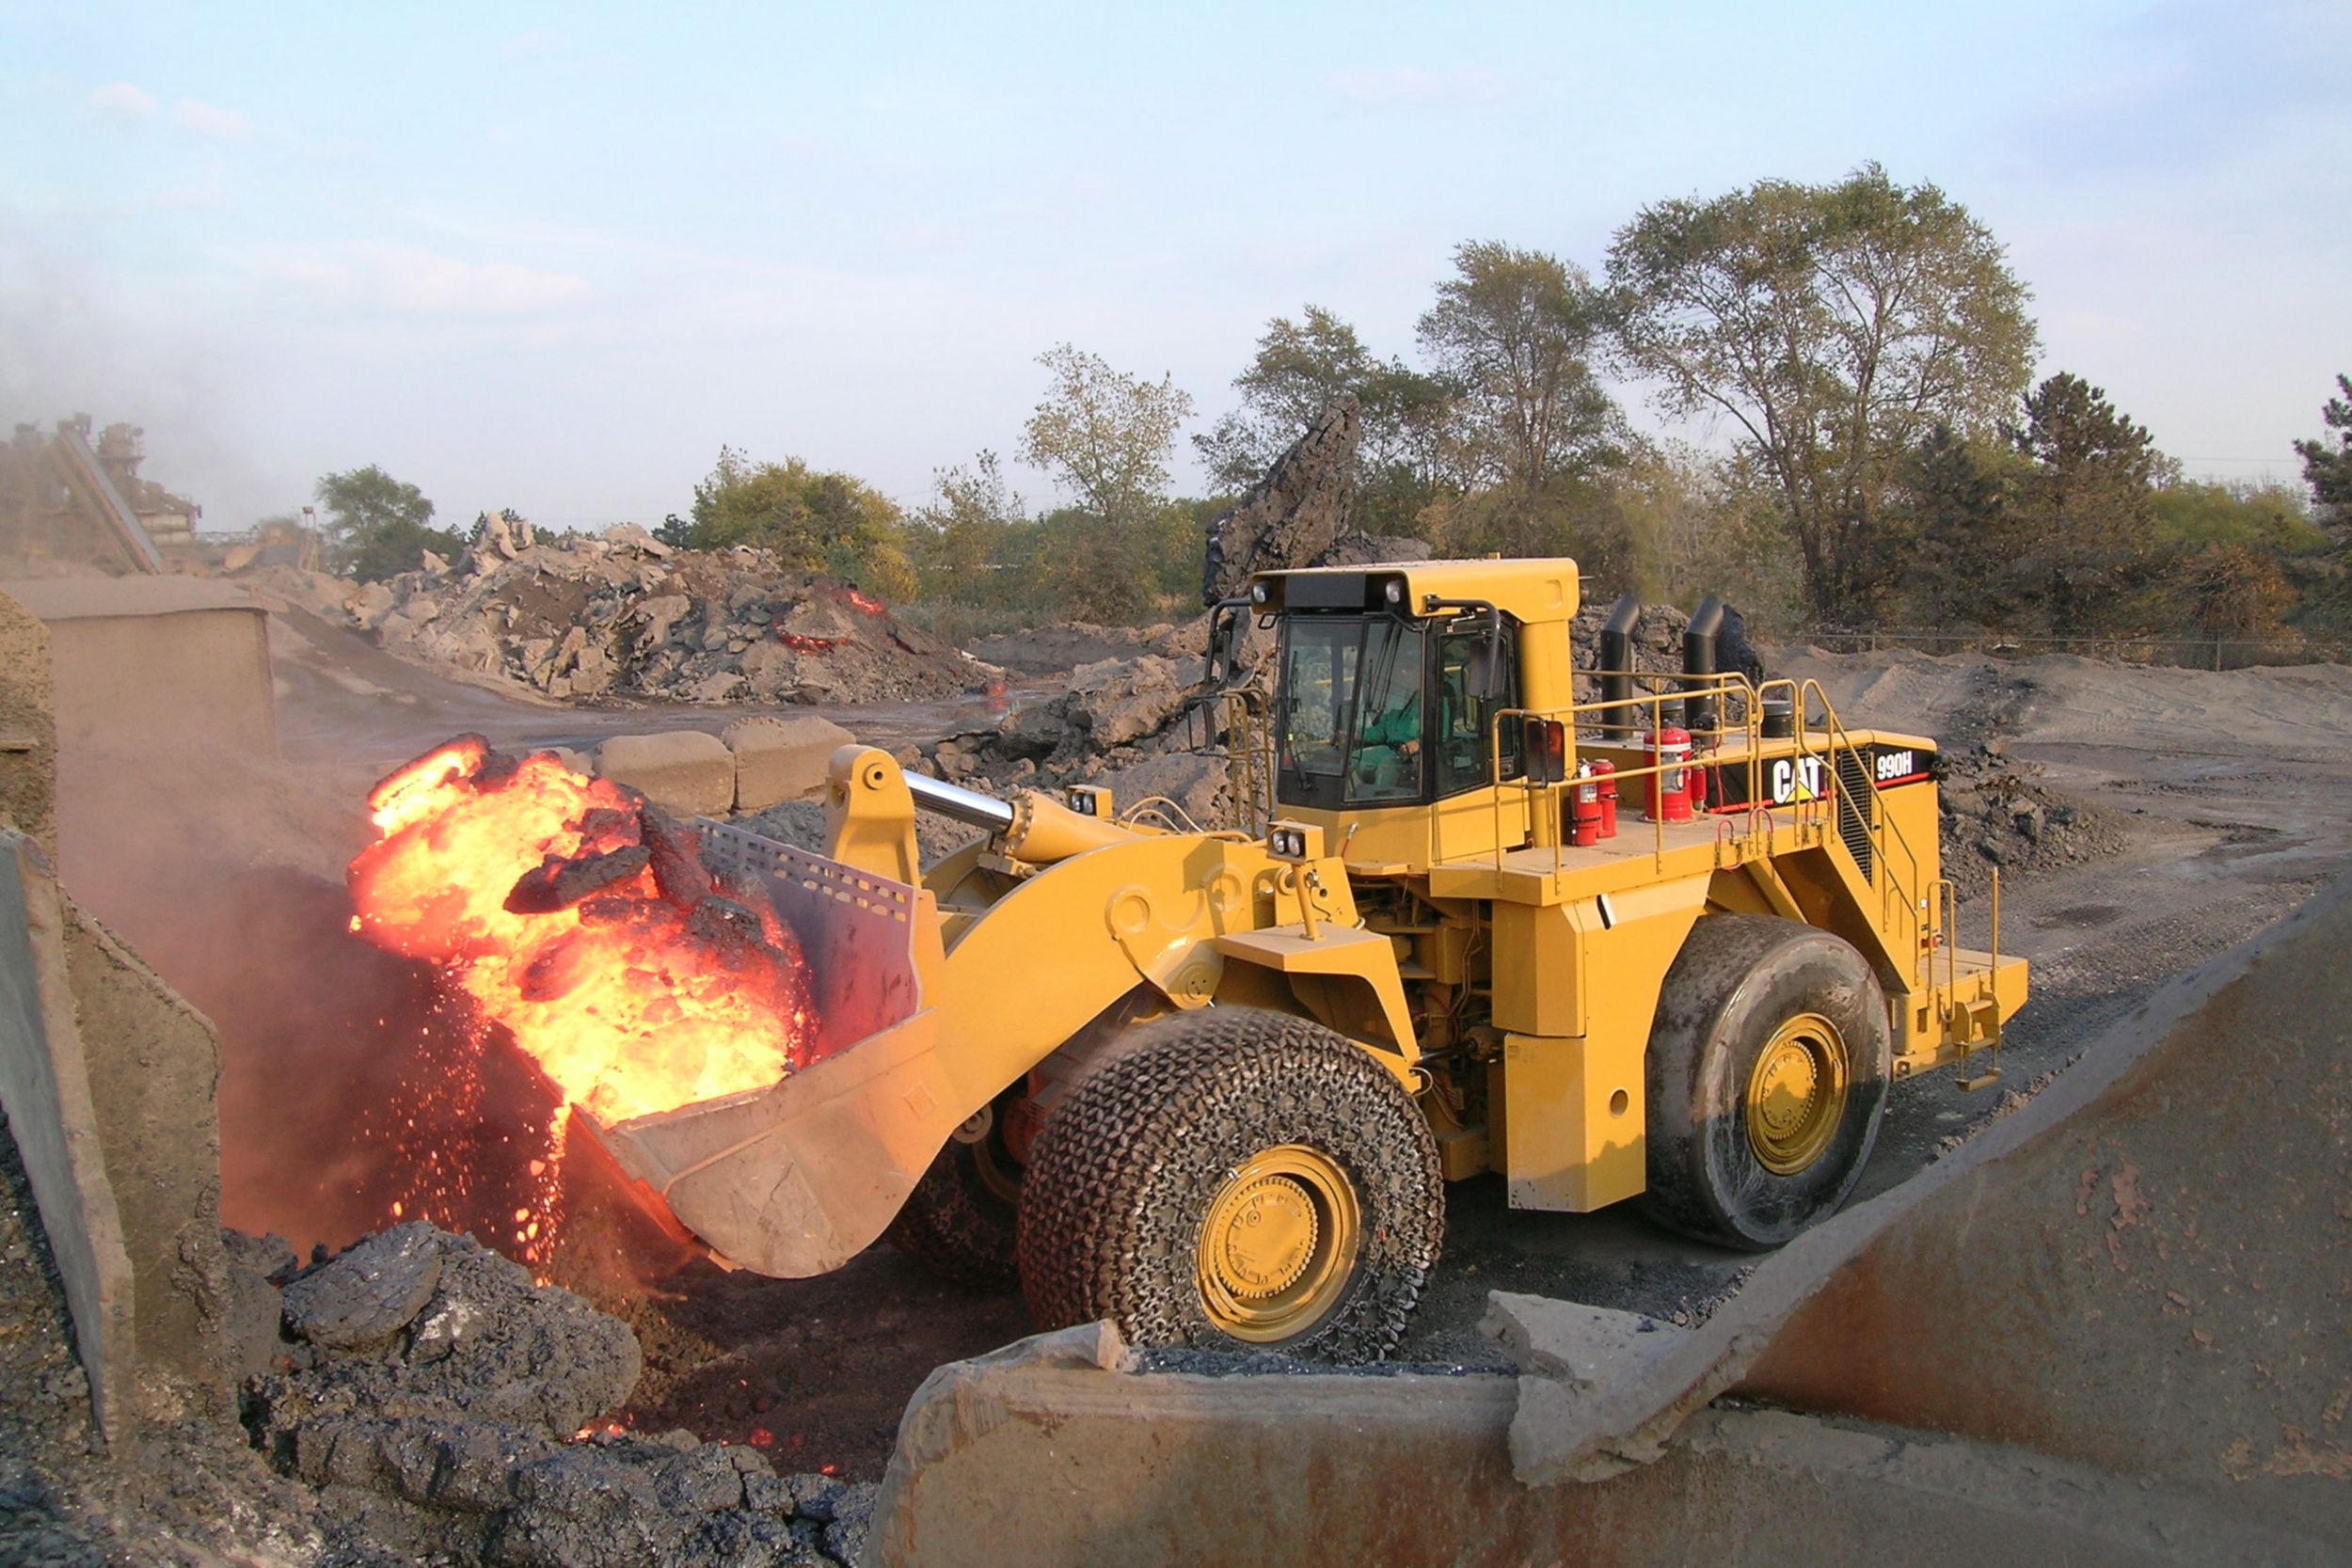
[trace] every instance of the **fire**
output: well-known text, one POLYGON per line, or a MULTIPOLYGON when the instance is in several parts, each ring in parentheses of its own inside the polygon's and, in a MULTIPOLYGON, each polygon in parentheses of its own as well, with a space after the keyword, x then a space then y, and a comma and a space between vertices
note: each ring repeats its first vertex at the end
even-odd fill
MULTIPOLYGON (((444 744, 380 782, 368 800, 380 838, 354 860, 348 877, 358 933, 380 947, 436 964, 534 1061, 564 1101, 612 1123, 773 1084, 799 1065, 816 1024, 804 961, 796 940, 761 898, 739 902, 715 884, 697 858, 694 837, 626 787, 570 771, 550 752, 510 759, 471 735, 444 744)), ((551 1147, 541 1180, 551 1180, 559 1162, 563 1105, 548 1129, 551 1147)), ((537 1243, 532 1215, 516 1213, 518 1242, 537 1243)))
POLYGON ((863 594, 854 588, 845 589, 846 598, 859 610, 869 615, 882 615, 886 608, 880 602, 863 594))
POLYGON ((823 652, 832 650, 839 645, 839 640, 794 634, 779 629, 778 634, 779 641, 787 647, 803 652, 823 652))

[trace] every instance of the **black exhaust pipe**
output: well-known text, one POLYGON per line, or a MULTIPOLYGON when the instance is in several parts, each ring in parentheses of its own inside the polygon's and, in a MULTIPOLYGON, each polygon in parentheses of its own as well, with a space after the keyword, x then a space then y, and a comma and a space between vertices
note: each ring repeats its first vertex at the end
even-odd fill
MULTIPOLYGON (((1634 694, 1632 673, 1632 639, 1642 618, 1642 607, 1636 595, 1629 594, 1616 600, 1598 635, 1601 699, 1605 705, 1629 703, 1634 694)), ((1604 735, 1629 732, 1643 727, 1634 709, 1623 706, 1606 706, 1599 728, 1604 735)))
POLYGON ((1718 665, 1718 639, 1724 621, 1724 608, 1715 596, 1703 597, 1683 633, 1684 706, 1687 717, 1685 726, 1698 743, 1704 732, 1715 730, 1718 722, 1716 695, 1710 689, 1718 665))

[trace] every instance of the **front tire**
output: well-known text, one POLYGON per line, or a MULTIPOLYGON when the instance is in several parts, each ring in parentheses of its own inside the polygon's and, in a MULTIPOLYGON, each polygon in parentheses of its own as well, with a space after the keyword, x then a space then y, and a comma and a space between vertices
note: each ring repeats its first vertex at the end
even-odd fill
POLYGON ((1694 1239, 1748 1250, 1769 1250, 1835 1212, 1851 1192, 1874 1145, 1891 1074, 1889 1025, 1883 990, 1859 951, 1831 933, 1791 920, 1723 913, 1701 918, 1674 961, 1661 990, 1646 1060, 1648 1180, 1643 1207, 1658 1221, 1694 1239))
POLYGON ((1305 1019, 1254 1009, 1220 1007, 1173 1015, 1145 1025, 1073 1087, 1036 1138, 1024 1183, 1017 1250, 1024 1291, 1041 1327, 1111 1319, 1132 1344, 1281 1349, 1343 1361, 1375 1360, 1397 1344, 1442 1245, 1444 1205, 1439 1158, 1426 1120, 1396 1078, 1348 1039, 1305 1019))
POLYGON ((884 1235, 897 1248, 946 1278, 980 1289, 1005 1290, 1018 1282, 1015 1259, 1021 1171, 1005 1148, 1002 1132, 1004 1101, 990 1108, 987 1121, 975 1137, 951 1139, 917 1182, 884 1235))

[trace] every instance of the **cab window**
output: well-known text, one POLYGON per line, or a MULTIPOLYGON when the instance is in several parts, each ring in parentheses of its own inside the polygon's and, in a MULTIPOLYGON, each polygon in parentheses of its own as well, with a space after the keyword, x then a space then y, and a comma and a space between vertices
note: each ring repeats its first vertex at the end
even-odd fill
MULTIPOLYGON (((1486 785, 1490 779, 1486 753, 1495 714, 1516 705, 1516 628, 1507 623, 1496 638, 1478 628, 1448 632, 1439 638, 1435 698, 1438 721, 1432 733, 1438 798, 1486 785), (1489 663, 1499 666, 1503 684, 1499 701, 1477 694, 1492 689, 1489 663)), ((1499 776, 1507 779, 1519 774, 1517 724, 1505 726, 1499 776)))

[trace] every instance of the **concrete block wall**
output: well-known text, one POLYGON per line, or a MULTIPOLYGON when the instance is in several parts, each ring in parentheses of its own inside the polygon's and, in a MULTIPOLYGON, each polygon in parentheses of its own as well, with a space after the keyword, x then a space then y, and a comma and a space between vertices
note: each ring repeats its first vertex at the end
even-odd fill
POLYGON ((850 732, 816 715, 758 716, 735 721, 718 736, 693 730, 611 737, 597 746, 589 763, 596 774, 641 791, 660 808, 682 816, 723 816, 732 812, 756 812, 787 801, 819 798, 827 785, 829 758, 839 746, 854 741, 850 732))

